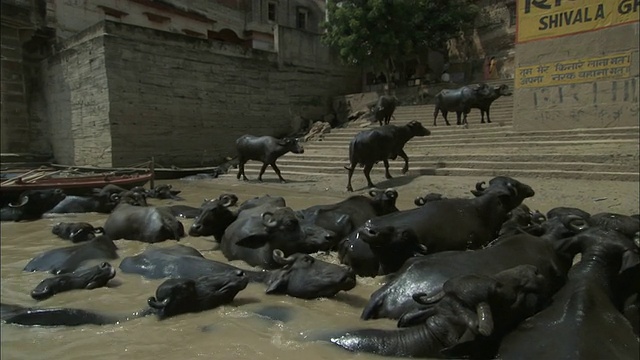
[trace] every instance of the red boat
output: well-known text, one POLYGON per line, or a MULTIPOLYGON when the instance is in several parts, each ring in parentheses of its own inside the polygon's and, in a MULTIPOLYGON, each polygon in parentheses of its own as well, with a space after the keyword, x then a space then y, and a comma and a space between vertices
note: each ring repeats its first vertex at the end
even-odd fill
POLYGON ((154 178, 154 172, 150 170, 145 170, 133 172, 113 172, 89 175, 53 176, 60 173, 60 171, 42 171, 38 172, 35 170, 28 173, 13 177, 0 183, 0 194, 4 199, 13 198, 17 198, 24 190, 61 189, 68 195, 78 195, 90 193, 93 188, 101 188, 109 184, 117 185, 126 189, 130 189, 136 186, 143 186, 154 178))

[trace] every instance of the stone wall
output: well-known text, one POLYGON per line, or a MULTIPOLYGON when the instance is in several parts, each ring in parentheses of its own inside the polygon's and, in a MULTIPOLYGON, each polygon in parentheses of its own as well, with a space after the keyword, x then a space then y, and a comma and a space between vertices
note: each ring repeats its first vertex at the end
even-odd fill
POLYGON ((154 155, 160 165, 193 166, 216 164, 227 156, 235 156, 234 143, 236 138, 243 134, 282 136, 290 132, 292 120, 297 117, 318 119, 331 110, 331 96, 358 92, 359 78, 349 71, 338 68, 326 69, 301 61, 295 65, 279 64, 276 54, 117 23, 105 22, 104 52, 110 103, 109 116, 111 132, 113 166, 122 166, 147 160, 154 155))
POLYGON ((109 126, 109 96, 104 56, 104 33, 102 24, 98 24, 77 35, 70 38, 61 44, 62 51, 42 63, 42 85, 45 103, 41 105, 45 108, 51 145, 56 161, 62 164, 112 166, 111 151, 111 138, 109 126))
POLYGON ((594 127, 638 126, 639 96, 640 91, 639 72, 639 43, 629 39, 638 39, 639 27, 638 22, 630 24, 584 33, 518 44, 516 48, 516 67, 524 67, 571 60, 581 60, 620 53, 631 53, 631 60, 628 77, 616 79, 607 79, 554 86, 530 87, 520 87, 517 80, 514 96, 514 127, 519 130, 544 129, 560 129, 594 127))

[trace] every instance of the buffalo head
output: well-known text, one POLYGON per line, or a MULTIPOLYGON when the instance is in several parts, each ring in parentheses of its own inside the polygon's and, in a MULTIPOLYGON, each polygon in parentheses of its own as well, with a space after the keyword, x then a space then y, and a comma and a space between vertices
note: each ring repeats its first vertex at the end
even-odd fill
POLYGON ((238 292, 246 288, 248 282, 248 278, 242 270, 235 270, 235 271, 212 275, 204 276, 194 280, 181 278, 177 279, 169 279, 164 282, 157 288, 155 297, 150 297, 147 302, 149 306, 157 311, 158 316, 162 319, 184 313, 197 312, 210 309, 223 304, 231 302, 238 292))
POLYGON ((432 133, 427 129, 419 122, 415 120, 413 120, 406 124, 406 125, 409 129, 412 136, 428 136, 432 133))
POLYGON ((483 188, 485 182, 478 182, 476 185, 476 189, 471 191, 475 196, 480 196, 485 194, 494 192, 495 193, 510 194, 506 196, 501 196, 501 201, 508 212, 521 204, 524 199, 535 195, 534 191, 531 187, 512 178, 504 176, 499 176, 490 180, 488 188, 483 188))
POLYGON ((379 190, 373 189, 369 191, 369 194, 372 198, 372 204, 377 214, 382 215, 398 211, 396 205, 396 201, 398 197, 398 193, 394 188, 389 188, 383 191, 379 190))
POLYGON ((17 202, 8 204, 9 208, 13 208, 18 216, 13 219, 17 221, 26 220, 32 220, 40 218, 45 213, 53 208, 67 196, 64 193, 61 189, 49 189, 47 190, 28 190, 23 192, 19 197, 17 202))
POLYGON ((278 140, 278 144, 287 150, 293 153, 300 154, 304 153, 304 149, 302 145, 299 143, 299 138, 294 138, 289 137, 278 140))
POLYGON ((281 250, 277 249, 273 251, 273 259, 279 264, 283 266, 282 268, 272 271, 267 281, 268 287, 266 291, 267 294, 287 294, 295 297, 307 299, 312 299, 320 297, 331 297, 340 291, 347 291, 352 289, 356 284, 355 273, 349 268, 316 259, 309 255, 297 253, 286 257, 281 250))
POLYGON ((201 208, 201 212, 196 218, 189 230, 189 236, 209 236, 213 235, 217 241, 220 241, 227 227, 236 219, 236 215, 229 208, 237 203, 238 199, 236 195, 232 194, 221 194, 218 199, 210 200, 205 200, 201 208))

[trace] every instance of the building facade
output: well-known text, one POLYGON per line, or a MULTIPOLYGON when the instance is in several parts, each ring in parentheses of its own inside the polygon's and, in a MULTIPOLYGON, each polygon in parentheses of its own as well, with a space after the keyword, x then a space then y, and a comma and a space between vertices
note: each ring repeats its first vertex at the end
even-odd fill
POLYGON ((320 44, 320 24, 324 17, 324 2, 309 0, 254 0, 248 1, 217 0, 106 0, 86 1, 64 0, 9 0, 2 2, 2 68, 2 152, 24 152, 52 154, 60 163, 126 166, 155 156, 160 164, 183 166, 210 165, 233 153, 233 142, 240 134, 249 133, 281 136, 292 131, 292 118, 321 118, 331 110, 331 97, 359 91, 360 75, 357 70, 343 68, 329 50, 320 44))
POLYGON ((514 125, 518 130, 541 129, 566 129, 600 127, 638 126, 640 84, 639 79, 639 12, 640 2, 636 0, 599 0, 549 1, 543 2, 527 0, 518 2, 518 36, 516 48, 516 68, 514 102, 514 125))

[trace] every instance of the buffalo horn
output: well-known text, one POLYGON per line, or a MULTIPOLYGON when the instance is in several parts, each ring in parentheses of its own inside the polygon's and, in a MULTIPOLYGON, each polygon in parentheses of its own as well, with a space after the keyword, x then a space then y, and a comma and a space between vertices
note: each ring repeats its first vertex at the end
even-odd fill
POLYGON ((583 218, 579 216, 575 215, 567 215, 563 220, 564 225, 569 229, 576 232, 580 232, 587 229, 589 226, 586 220, 583 218))
POLYGON ((153 308, 156 309, 164 309, 169 302, 171 298, 167 298, 160 302, 154 297, 149 297, 147 301, 148 305, 153 308))
POLYGON ((115 202, 119 201, 120 195, 117 193, 112 193, 109 198, 110 200, 115 202))
POLYGON ((372 197, 376 197, 378 194, 378 190, 374 189, 373 189, 369 191, 369 195, 372 197))
POLYGON ((432 304, 441 300, 445 295, 444 291, 440 291, 434 295, 433 295, 429 297, 428 298, 426 293, 417 293, 412 295, 413 300, 418 303, 422 305, 428 305, 432 304))
POLYGON ((9 206, 14 208, 21 207, 28 203, 29 199, 29 197, 27 196, 23 196, 19 199, 21 200, 20 203, 16 204, 10 203, 9 206))
POLYGON ((285 265, 292 264, 295 260, 292 256, 286 257, 284 255, 283 251, 279 249, 275 249, 272 254, 274 261, 281 265, 285 265))
POLYGON ((385 190, 385 195, 392 199, 393 199, 397 198, 398 194, 396 190, 392 188, 389 188, 385 190))
POLYGON ((233 199, 230 195, 226 194, 220 197, 220 200, 222 200, 222 206, 227 207, 232 206, 234 203, 233 199))
POLYGON ((483 181, 481 182, 477 182, 476 185, 476 190, 480 192, 484 192, 486 190, 483 187, 483 185, 486 183, 483 181))
POLYGON ((277 222, 273 217, 274 214, 271 212, 263 212, 261 216, 263 224, 268 227, 272 228, 277 226, 277 222))
POLYGON ((422 197, 418 197, 414 200, 414 204, 417 206, 423 206, 426 202, 424 198, 422 197))
POLYGON ((485 336, 489 336, 493 332, 494 326, 492 314, 490 306, 487 302, 480 302, 476 308, 478 319, 478 331, 481 335, 485 336))

